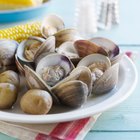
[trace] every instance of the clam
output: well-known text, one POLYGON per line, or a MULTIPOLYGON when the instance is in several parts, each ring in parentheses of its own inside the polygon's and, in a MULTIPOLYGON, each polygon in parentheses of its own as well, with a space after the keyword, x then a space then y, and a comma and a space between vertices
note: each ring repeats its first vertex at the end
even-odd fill
POLYGON ((82 58, 88 55, 95 53, 104 54, 102 55, 108 56, 108 52, 107 54, 106 50, 92 42, 87 40, 77 40, 76 42, 75 40, 74 46, 80 58, 81 56, 82 58))
POLYGON ((38 73, 38 74, 49 86, 53 86, 57 83, 63 79, 72 71, 74 67, 72 63, 69 59, 69 58, 63 55, 55 53, 56 54, 51 54, 46 56, 41 59, 37 65, 36 69, 36 73, 38 73))
POLYGON ((22 61, 28 63, 32 62, 34 61, 34 57, 36 53, 41 46, 42 44, 45 40, 45 39, 38 37, 32 37, 28 38, 28 39, 21 42, 18 47, 17 52, 17 54, 16 52, 18 58, 22 61))
POLYGON ((108 39, 101 37, 96 37, 89 40, 91 41, 95 44, 105 49, 108 53, 110 58, 111 58, 119 54, 119 47, 112 41, 108 39))
POLYGON ((106 93, 112 89, 113 89, 115 85, 116 85, 118 80, 118 76, 119 64, 117 63, 112 66, 111 65, 110 59, 107 57, 103 55, 99 54, 93 54, 89 55, 85 57, 79 62, 77 66, 79 67, 80 66, 86 66, 91 70, 92 76, 93 85, 92 86, 92 93, 95 94, 101 94, 106 93))
POLYGON ((52 92, 56 95, 62 104, 72 107, 79 107, 81 106, 86 102, 88 93, 88 89, 87 85, 83 82, 79 80, 73 80, 71 81, 63 82, 52 88, 52 92))
POLYGON ((48 55, 55 54, 54 52, 44 52, 42 53, 36 57, 35 55, 35 61, 34 59, 35 67, 39 62, 40 60, 48 55))
POLYGON ((92 87, 92 78, 90 70, 86 67, 82 66, 79 66, 72 71, 69 76, 64 79, 51 88, 52 93, 59 99, 60 103, 61 103, 68 106, 73 107, 79 107, 83 105, 87 99, 87 96, 91 93, 92 87))
POLYGON ((0 83, 0 109, 7 109, 11 108, 16 101, 17 97, 17 92, 18 94, 16 86, 12 84, 8 83, 0 83))
POLYGON ((19 86, 20 82, 19 77, 17 73, 11 70, 7 70, 9 71, 6 71, 0 74, 0 83, 11 83, 12 84, 18 88, 19 88, 19 86))
POLYGON ((91 94, 93 81, 92 80, 92 75, 90 69, 84 66, 80 66, 76 68, 70 73, 69 79, 73 79, 82 81, 83 82, 87 85, 88 89, 88 95, 90 95, 91 94))
POLYGON ((71 59, 74 58, 72 59, 76 58, 80 58, 79 57, 77 53, 75 48, 74 47, 74 42, 70 41, 67 41, 62 44, 57 48, 56 47, 56 51, 57 53, 65 55, 71 59))
POLYGON ((63 20, 59 17, 55 15, 48 15, 43 22, 41 28, 41 32, 44 37, 47 38, 50 36, 54 35, 54 34, 63 29, 64 29, 65 26, 63 20))
POLYGON ((37 89, 32 89, 34 90, 30 90, 25 93, 21 99, 20 104, 21 108, 25 113, 32 114, 37 114, 35 115, 43 114, 47 114, 51 108, 52 106, 52 102, 53 102, 51 97, 49 93, 45 91, 37 89))
POLYGON ((57 84, 53 87, 51 88, 56 88, 54 87, 62 83, 69 82, 67 81, 79 80, 83 82, 87 85, 88 89, 88 95, 90 95, 92 88, 92 77, 90 69, 84 66, 80 66, 72 70, 72 72, 68 75, 70 76, 68 76, 64 79, 62 80, 57 84))
POLYGON ((123 55, 124 54, 120 54, 119 46, 117 45, 112 41, 108 39, 101 37, 96 37, 89 40, 91 41, 97 45, 98 45, 103 48, 108 52, 108 55, 111 61, 112 65, 118 62, 122 59, 123 55))
POLYGON ((43 42, 41 46, 36 53, 34 57, 34 61, 39 61, 37 60, 40 55, 42 56, 42 54, 55 52, 55 37, 53 36, 51 36, 47 38, 46 41, 43 42))
POLYGON ((106 93, 113 89, 116 85, 118 81, 119 65, 119 63, 117 63, 113 65, 105 71, 103 75, 98 79, 96 80, 93 86, 92 93, 95 94, 99 95, 102 94, 106 93))
POLYGON ((7 66, 14 64, 14 57, 16 50, 18 46, 18 43, 16 41, 12 40, 4 39, 5 40, 0 40, 0 67, 7 66))
POLYGON ((24 62, 20 61, 20 60, 17 56, 17 54, 15 54, 15 62, 19 72, 20 72, 21 75, 24 75, 25 73, 24 66, 23 65, 25 64, 21 64, 24 62))
POLYGON ((81 59, 78 54, 75 48, 74 47, 74 42, 72 41, 67 41, 63 43, 57 48, 56 47, 56 52, 60 54, 67 55, 65 56, 69 57, 73 64, 76 66, 81 59))
POLYGON ((54 103, 59 103, 59 101, 57 97, 51 92, 50 88, 42 79, 36 72, 29 67, 25 65, 24 67, 25 71, 25 77, 27 84, 30 89, 39 89, 44 90, 50 93, 53 99, 54 103))
POLYGON ((97 69, 96 68, 104 72, 106 70, 111 66, 111 63, 108 57, 101 54, 93 54, 89 55, 85 57, 79 62, 77 66, 79 67, 80 66, 85 66, 90 67, 88 68, 92 71, 91 72, 95 70, 93 69, 97 69))
POLYGON ((77 30, 75 29, 65 29, 61 30, 53 35, 56 37, 56 47, 58 47, 63 43, 69 41, 75 41, 79 39, 81 39, 81 38, 77 30))
POLYGON ((123 58, 124 54, 122 53, 119 54, 110 59, 112 65, 115 65, 113 64, 117 63, 123 58))

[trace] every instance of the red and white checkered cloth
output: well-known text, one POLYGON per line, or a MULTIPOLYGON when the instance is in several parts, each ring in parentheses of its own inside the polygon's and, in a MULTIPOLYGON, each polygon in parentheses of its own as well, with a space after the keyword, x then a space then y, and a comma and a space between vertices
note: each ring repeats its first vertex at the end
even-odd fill
POLYGON ((90 117, 74 121, 67 122, 55 124, 24 124, 14 123, 0 122, 0 132, 8 135, 19 139, 22 140, 82 140, 91 128, 92 128, 96 121, 99 116, 100 115, 95 115, 94 117, 90 117))

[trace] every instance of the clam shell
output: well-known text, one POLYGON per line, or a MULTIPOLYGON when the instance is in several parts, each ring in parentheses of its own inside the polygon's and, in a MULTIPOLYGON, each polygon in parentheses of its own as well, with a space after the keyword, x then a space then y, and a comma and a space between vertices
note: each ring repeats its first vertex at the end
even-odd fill
POLYGON ((18 48, 18 43, 17 42, 13 40, 3 39, 4 40, 0 40, 0 67, 7 66, 13 64, 14 64, 14 60, 15 60, 14 56, 16 52, 17 46, 18 48))
POLYGON ((53 35, 56 37, 56 47, 58 47, 63 43, 67 41, 75 41, 79 39, 81 39, 81 38, 77 30, 75 29, 64 29, 60 31, 53 35))
POLYGON ((46 91, 50 93, 54 101, 54 103, 59 103, 59 101, 57 97, 51 92, 50 88, 41 78, 38 74, 29 67, 25 65, 24 67, 25 71, 25 76, 27 84, 30 89, 41 89, 46 91))
POLYGON ((41 59, 49 55, 54 54, 56 53, 53 52, 44 52, 43 54, 42 52, 39 56, 35 57, 35 60, 34 60, 36 67, 37 65, 41 59))
POLYGON ((113 65, 117 63, 123 58, 124 55, 125 54, 121 53, 110 59, 111 61, 111 65, 113 65))
POLYGON ((92 84, 93 84, 92 80, 91 71, 89 70, 90 69, 84 66, 80 66, 74 69, 73 70, 68 77, 65 78, 58 83, 56 85, 51 88, 54 88, 58 86, 58 85, 66 82, 75 80, 79 80, 86 84, 88 88, 88 95, 90 95, 92 88, 92 84))
POLYGON ((80 66, 76 68, 70 73, 70 77, 75 77, 76 79, 74 80, 79 80, 83 82, 87 85, 88 89, 88 95, 90 95, 92 90, 93 80, 92 82, 92 77, 90 69, 84 66, 80 66))
POLYGON ((97 80, 95 82, 93 86, 92 93, 94 94, 98 94, 96 95, 100 94, 103 94, 108 92, 113 89, 116 85, 118 81, 119 65, 119 63, 117 63, 115 64, 105 71, 103 75, 97 80))
POLYGON ((32 36, 28 37, 28 40, 35 40, 43 43, 45 40, 44 38, 35 36, 32 36))
POLYGON ((74 58, 78 58, 79 57, 74 47, 74 42, 70 41, 66 41, 68 42, 65 42, 62 44, 56 49, 57 53, 65 55, 71 59, 74 58))
POLYGON ((15 56, 15 62, 18 69, 21 75, 25 75, 25 72, 24 65, 26 65, 33 69, 34 69, 35 66, 33 62, 28 63, 28 62, 21 61, 17 56, 17 53, 15 56))
POLYGON ((75 40, 74 46, 79 56, 80 57, 84 57, 91 54, 97 53, 102 54, 106 56, 108 56, 108 53, 101 47, 90 41, 86 40, 77 40, 76 42, 75 40))
POLYGON ((52 106, 52 102, 53 104, 52 98, 49 93, 43 90, 35 89, 34 89, 27 91, 22 97, 20 102, 20 106, 21 108, 25 113, 37 115, 47 114, 50 110, 52 106))
POLYGON ((63 83, 62 83, 58 85, 53 88, 52 87, 52 92, 57 96, 62 104, 72 107, 79 107, 81 106, 86 102, 88 93, 88 88, 86 84, 81 81, 77 80, 72 80, 74 81, 70 81, 63 83))
POLYGON ((119 54, 119 47, 112 41, 108 39, 101 37, 96 37, 89 40, 91 41, 95 44, 105 49, 108 53, 110 58, 114 57, 119 54))
POLYGON ((36 71, 39 75, 41 78, 43 75, 42 76, 43 72, 43 71, 45 67, 58 66, 62 67, 64 71, 64 76, 62 77, 65 77, 72 71, 74 67, 72 63, 69 59, 69 58, 63 55, 55 53, 56 54, 51 54, 46 56, 41 59, 37 65, 36 70, 36 71))
POLYGON ((101 54, 92 54, 90 55, 89 55, 85 57, 78 63, 77 67, 82 66, 87 66, 87 67, 94 63, 97 64, 97 68, 100 67, 98 68, 104 71, 110 67, 111 65, 110 59, 107 57, 101 54))
POLYGON ((27 63, 32 62, 33 62, 33 60, 29 60, 26 58, 24 53, 26 46, 29 46, 35 42, 38 43, 40 43, 40 47, 41 45, 45 40, 45 39, 38 37, 31 37, 27 40, 25 40, 20 43, 17 50, 17 54, 16 52, 18 58, 22 61, 25 62, 29 62, 27 63))
POLYGON ((11 70, 8 70, 0 74, 0 83, 10 83, 16 86, 18 90, 20 84, 20 80, 19 77, 17 73, 11 70))
POLYGON ((12 84, 8 83, 0 83, 0 109, 7 109, 11 108, 16 101, 17 99, 18 94, 16 86, 12 84))
POLYGON ((41 31, 42 35, 46 38, 50 36, 55 34, 56 33, 60 30, 64 29, 65 26, 63 20, 59 17, 55 15, 48 15, 43 22, 41 27, 41 31))
POLYGON ((23 66, 17 56, 16 54, 15 56, 15 62, 19 72, 20 72, 21 75, 25 75, 25 71, 23 66))
POLYGON ((46 41, 44 41, 36 53, 34 57, 34 62, 42 53, 51 52, 55 52, 55 37, 53 36, 49 36, 51 37, 48 37, 46 41))

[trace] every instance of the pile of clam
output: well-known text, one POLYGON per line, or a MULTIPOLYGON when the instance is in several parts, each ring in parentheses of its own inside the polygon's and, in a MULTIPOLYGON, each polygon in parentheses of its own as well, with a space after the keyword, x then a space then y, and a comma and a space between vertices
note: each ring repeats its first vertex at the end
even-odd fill
MULTIPOLYGON (((118 81, 119 67, 119 61, 123 55, 119 53, 119 48, 116 44, 109 40, 104 38, 98 37, 87 40, 81 38, 77 31, 74 29, 66 29, 62 19, 54 15, 49 15, 44 21, 41 28, 42 36, 44 37, 30 37, 19 44, 15 56, 15 61, 18 68, 21 74, 25 76, 26 81, 27 85, 30 90, 25 93, 21 99, 20 105, 22 110, 26 113, 35 114, 46 114, 51 108, 53 104, 59 104, 77 108, 82 106, 92 95, 99 95, 107 93, 114 88, 118 81)), ((1 66, 8 63, 9 65, 8 61, 4 62, 1 61, 1 66)), ((6 45, 10 47, 15 45, 6 45)), ((0 45, 4 42, 0 41, 0 45)))

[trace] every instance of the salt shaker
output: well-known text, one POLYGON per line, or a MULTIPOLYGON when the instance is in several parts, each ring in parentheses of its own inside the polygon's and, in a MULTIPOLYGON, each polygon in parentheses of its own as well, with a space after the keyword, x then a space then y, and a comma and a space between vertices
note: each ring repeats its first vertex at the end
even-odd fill
POLYGON ((76 28, 77 28, 80 34, 84 37, 89 37, 96 32, 97 32, 97 17, 96 13, 94 0, 76 0, 76 4, 75 17, 75 23, 74 23, 76 28))
POLYGON ((112 26, 113 25, 119 24, 120 19, 119 18, 119 5, 118 0, 100 0, 98 4, 98 12, 99 10, 98 15, 98 27, 102 29, 110 29, 112 26))

